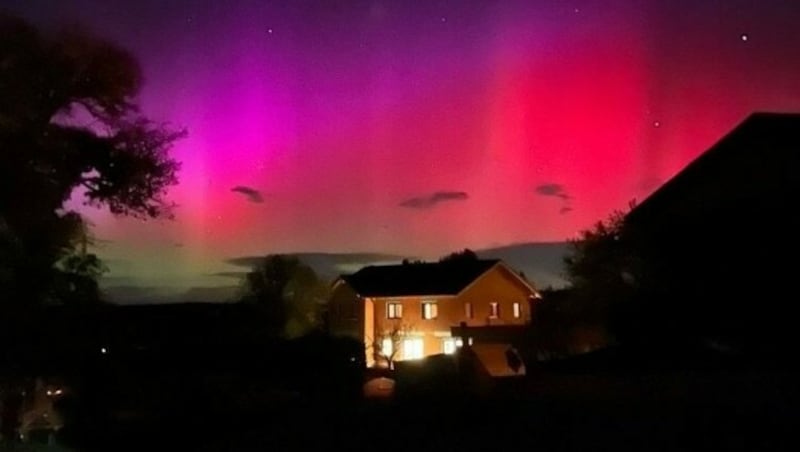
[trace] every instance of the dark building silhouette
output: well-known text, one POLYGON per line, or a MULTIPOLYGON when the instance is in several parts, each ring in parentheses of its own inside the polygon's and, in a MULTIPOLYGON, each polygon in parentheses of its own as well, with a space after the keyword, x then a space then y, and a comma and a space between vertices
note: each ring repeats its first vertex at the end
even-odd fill
POLYGON ((638 283, 642 289, 643 301, 656 308, 644 322, 660 323, 666 336, 694 338, 736 352, 752 352, 761 356, 793 351, 798 341, 795 334, 796 260, 800 217, 796 213, 800 172, 800 114, 757 113, 752 115, 634 209, 627 215, 626 226, 632 235, 643 265, 638 283))

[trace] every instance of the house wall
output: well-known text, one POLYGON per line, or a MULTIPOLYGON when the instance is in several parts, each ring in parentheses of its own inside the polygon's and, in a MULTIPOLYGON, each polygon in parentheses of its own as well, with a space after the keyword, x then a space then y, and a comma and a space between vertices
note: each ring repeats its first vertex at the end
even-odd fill
POLYGON ((424 352, 425 356, 433 354, 442 353, 443 337, 450 337, 450 326, 457 324, 463 316, 463 306, 458 303, 457 297, 451 296, 427 296, 423 297, 378 297, 373 299, 375 310, 375 337, 387 336, 392 330, 397 329, 404 335, 422 337, 424 341, 424 352), (400 303, 403 307, 403 315, 401 319, 387 319, 387 307, 388 303, 400 303), (429 302, 435 302, 439 313, 435 319, 424 319, 422 304, 429 302))
MULTIPOLYGON (((450 328, 464 322, 469 326, 510 325, 522 325, 530 322, 532 316, 530 298, 535 294, 504 266, 498 265, 486 272, 457 296, 391 297, 377 297, 370 299, 374 305, 374 338, 387 337, 393 329, 398 329, 402 335, 422 337, 424 345, 424 356, 444 353, 444 339, 451 337, 450 328), (387 319, 387 303, 400 303, 403 307, 403 319, 387 319), (424 319, 422 305, 426 302, 436 302, 439 315, 434 319, 424 319), (489 318, 490 305, 493 301, 499 303, 499 318, 489 318), (513 317, 513 306, 515 302, 520 303, 520 318, 513 317), (466 316, 466 302, 472 305, 472 319, 466 316)), ((398 358, 403 360, 402 351, 398 358)))
MULTIPOLYGON (((463 291, 458 297, 462 307, 462 312, 466 311, 463 306, 468 302, 472 305, 473 317, 469 319, 462 319, 470 326, 511 325, 521 325, 531 322, 533 305, 530 301, 534 293, 503 265, 498 265, 485 273, 463 291), (499 318, 490 318, 490 302, 497 302, 499 306, 499 318), (513 306, 515 302, 520 304, 521 314, 519 318, 513 317, 513 306)), ((458 325, 457 321, 454 325, 458 325)))

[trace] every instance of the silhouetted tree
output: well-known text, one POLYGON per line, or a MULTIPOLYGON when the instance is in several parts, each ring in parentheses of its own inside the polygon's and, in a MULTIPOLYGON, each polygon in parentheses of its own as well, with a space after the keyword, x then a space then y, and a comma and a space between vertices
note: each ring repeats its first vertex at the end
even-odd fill
POLYGON ((167 188, 175 183, 179 164, 167 155, 170 147, 183 133, 152 122, 138 112, 135 97, 142 83, 141 71, 134 57, 126 51, 79 29, 69 29, 54 33, 41 32, 20 19, 0 14, 0 256, 0 291, 4 294, 0 308, 97 297, 97 286, 93 283, 102 268, 96 256, 75 250, 86 240, 86 224, 78 213, 64 207, 71 197, 79 196, 86 204, 108 208, 113 214, 147 218, 169 215, 171 206, 163 200, 167 188))
POLYGON ((247 274, 244 283, 242 301, 257 306, 268 322, 263 326, 276 333, 283 333, 290 337, 299 336, 321 326, 323 303, 328 299, 328 284, 318 278, 314 270, 294 257, 279 255, 271 255, 265 257, 252 271, 247 274))
POLYGON ((381 333, 366 344, 367 349, 372 349, 373 357, 376 363, 384 366, 389 369, 394 369, 402 344, 402 339, 414 330, 413 326, 407 323, 398 322, 393 323, 390 327, 381 333))
POLYGON ((440 263, 449 263, 468 262, 478 260, 477 254, 473 251, 467 248, 466 248, 461 251, 455 252, 442 257, 439 260, 440 263))
POLYGON ((604 221, 599 221, 590 229, 582 231, 579 238, 570 241, 570 253, 565 259, 567 274, 572 285, 567 302, 570 315, 583 323, 600 323, 615 329, 619 326, 614 324, 635 295, 637 287, 640 283, 642 266, 631 237, 631 231, 625 227, 625 212, 615 211, 604 221))

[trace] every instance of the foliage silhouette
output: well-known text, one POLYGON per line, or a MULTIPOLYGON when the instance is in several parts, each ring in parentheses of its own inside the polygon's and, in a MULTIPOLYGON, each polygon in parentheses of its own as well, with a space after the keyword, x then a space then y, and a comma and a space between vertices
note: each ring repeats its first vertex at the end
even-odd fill
MULTIPOLYGON (((626 313, 639 293, 643 278, 642 263, 634 241, 634 233, 625 225, 626 212, 614 211, 606 220, 597 222, 592 228, 582 231, 579 238, 570 241, 570 252, 565 258, 565 266, 571 286, 568 292, 560 297, 560 314, 554 318, 569 319, 574 325, 597 326, 605 329, 618 339, 626 334, 628 318, 626 313)), ((636 205, 632 201, 631 209, 636 205)))
POLYGON ((328 285, 316 275, 313 269, 294 257, 279 255, 268 255, 255 268, 245 276, 241 301, 257 306, 265 318, 264 328, 278 334, 284 334, 291 338, 300 336, 322 326, 322 307, 328 296, 328 285))
POLYGON ((90 240, 85 220, 67 204, 70 199, 82 199, 84 204, 108 208, 113 214, 143 218, 170 216, 172 207, 165 199, 167 188, 176 183, 179 164, 167 155, 171 145, 185 133, 153 122, 141 115, 135 102, 143 77, 135 58, 125 50, 78 28, 67 29, 54 33, 44 32, 17 18, 0 14, 0 191, 0 290, 7 294, 3 304, 9 308, 98 297, 95 280, 102 270, 98 257, 85 253, 85 245, 90 240))
POLYGON ((450 263, 469 262, 478 260, 478 257, 476 253, 470 249, 466 248, 461 251, 454 252, 440 258, 439 261, 441 263, 450 263))

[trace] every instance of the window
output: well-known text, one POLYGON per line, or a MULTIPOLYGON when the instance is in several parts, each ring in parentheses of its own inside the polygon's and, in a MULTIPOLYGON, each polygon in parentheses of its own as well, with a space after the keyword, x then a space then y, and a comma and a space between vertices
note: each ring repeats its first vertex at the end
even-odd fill
POLYGON ((499 318, 500 313, 499 312, 499 303, 497 302, 490 302, 489 307, 489 318, 490 318, 494 319, 499 318))
POLYGON ((415 359, 419 359, 423 358, 424 354, 424 342, 422 338, 409 338, 403 340, 403 359, 411 360, 415 359))
POLYGON ((521 306, 519 302, 515 302, 514 304, 513 302, 513 314, 514 318, 520 318, 521 316, 521 306))
POLYGON ((473 317, 473 311, 471 303, 467 302, 465 304, 465 317, 468 319, 472 319, 473 317))
POLYGON ((423 302, 422 307, 422 313, 423 319, 435 319, 438 315, 438 308, 436 302, 423 302))
POLYGON ((461 341, 459 339, 451 337, 449 338, 443 338, 443 354, 453 354, 458 346, 457 341, 461 341))
POLYGON ((387 318, 392 319, 398 319, 402 318, 402 314, 403 310, 402 308, 402 304, 398 303, 387 303, 387 308, 386 310, 387 318))
POLYGON ((392 356, 393 350, 393 342, 391 338, 384 338, 381 343, 381 353, 383 356, 388 358, 392 356))

